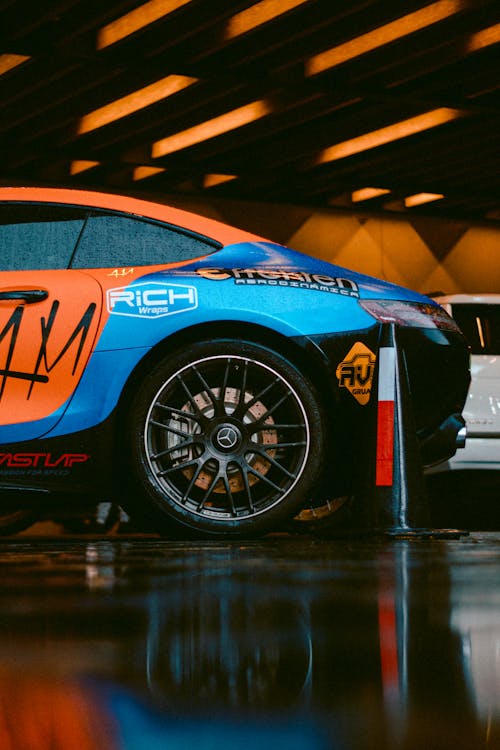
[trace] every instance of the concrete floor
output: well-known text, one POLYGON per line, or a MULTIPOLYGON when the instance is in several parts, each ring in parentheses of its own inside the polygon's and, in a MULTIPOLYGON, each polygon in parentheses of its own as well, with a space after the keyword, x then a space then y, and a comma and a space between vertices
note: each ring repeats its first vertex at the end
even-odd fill
POLYGON ((500 532, 473 532, 463 537, 426 540, 352 539, 325 540, 278 535, 251 542, 175 542, 135 535, 87 538, 56 536, 50 526, 39 526, 26 535, 0 541, 0 677, 0 745, 1 749, 128 750, 242 748, 301 750, 346 750, 500 748, 500 532))

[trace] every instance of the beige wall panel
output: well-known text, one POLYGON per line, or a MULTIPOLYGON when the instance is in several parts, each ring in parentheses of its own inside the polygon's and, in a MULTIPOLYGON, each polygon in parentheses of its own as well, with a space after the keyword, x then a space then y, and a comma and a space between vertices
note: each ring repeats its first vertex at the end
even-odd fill
MULTIPOLYGON (((338 215, 334 222, 330 213, 318 211, 310 215, 297 230, 287 237, 287 244, 291 247, 302 252, 306 252, 319 258, 333 262, 338 263, 338 256, 360 228, 359 222, 355 216, 345 215, 338 215)), ((283 212, 282 217, 283 221, 287 222, 287 215, 283 212)))
POLYGON ((381 276, 389 281, 420 291, 428 288, 428 280, 435 270, 438 264, 436 259, 420 235, 411 225, 400 220, 379 220, 382 249, 382 267, 381 276))
MULTIPOLYGON (((336 264, 370 275, 381 277, 382 271, 382 250, 380 244, 376 242, 365 226, 358 223, 357 228, 350 239, 346 242, 333 259, 336 264)), ((335 232, 335 227, 333 223, 330 227, 330 232, 335 232)))
POLYGON ((477 292, 500 292, 500 231, 494 228, 484 227, 474 227, 469 229, 452 250, 446 260, 446 266, 457 283, 457 289, 451 291, 461 291, 470 293, 477 292))
MULTIPOLYGON (((453 277, 443 265, 436 265, 435 269, 427 278, 421 287, 413 287, 415 290, 425 294, 440 293, 449 294, 464 291, 453 277)), ((409 283, 409 288, 412 288, 409 283)))

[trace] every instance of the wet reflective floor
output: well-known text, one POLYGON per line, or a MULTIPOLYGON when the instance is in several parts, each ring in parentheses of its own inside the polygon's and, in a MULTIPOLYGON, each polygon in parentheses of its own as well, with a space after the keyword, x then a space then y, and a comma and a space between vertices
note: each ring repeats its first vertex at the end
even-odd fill
POLYGON ((500 532, 475 532, 457 539, 423 540, 317 539, 282 535, 249 542, 174 542, 153 538, 103 538, 11 537, 0 542, 1 592, 0 645, 0 749, 5 750, 81 750, 232 749, 361 750, 409 748, 500 748, 500 532))

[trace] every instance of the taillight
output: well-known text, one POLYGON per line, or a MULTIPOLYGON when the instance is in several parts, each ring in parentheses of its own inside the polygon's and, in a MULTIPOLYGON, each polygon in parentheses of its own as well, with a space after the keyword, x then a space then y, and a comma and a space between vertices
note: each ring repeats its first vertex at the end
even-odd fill
POLYGON ((393 300, 359 300, 360 304, 369 314, 380 322, 397 324, 401 326, 421 328, 432 328, 455 332, 460 332, 458 325, 450 315, 440 306, 430 303, 422 303, 393 300))

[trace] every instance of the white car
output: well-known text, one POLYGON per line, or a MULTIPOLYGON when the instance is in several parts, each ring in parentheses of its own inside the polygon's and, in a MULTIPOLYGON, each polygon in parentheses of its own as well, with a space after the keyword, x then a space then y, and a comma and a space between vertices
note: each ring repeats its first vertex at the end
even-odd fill
POLYGON ((467 435, 465 447, 458 450, 452 458, 436 467, 433 471, 458 470, 500 470, 500 294, 458 294, 447 296, 434 297, 456 321, 464 334, 470 347, 471 361, 471 382, 463 412, 466 423, 467 435))

